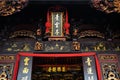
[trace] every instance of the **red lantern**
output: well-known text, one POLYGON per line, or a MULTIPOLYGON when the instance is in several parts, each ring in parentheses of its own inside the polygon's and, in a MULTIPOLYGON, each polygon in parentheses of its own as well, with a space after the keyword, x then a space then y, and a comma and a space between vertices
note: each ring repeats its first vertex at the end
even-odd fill
POLYGON ((49 15, 49 10, 47 13, 47 22, 45 23, 46 29, 46 33, 49 33, 50 32, 51 24, 49 18, 50 18, 49 15))
POLYGON ((50 28, 51 28, 51 23, 50 22, 46 22, 45 24, 46 28, 46 33, 48 33, 50 28))
POLYGON ((64 26, 66 33, 67 34, 69 34, 69 30, 70 24, 69 23, 65 23, 64 26))
POLYGON ((66 21, 64 25, 65 30, 67 35, 69 35, 69 30, 70 24, 68 22, 68 13, 66 9, 66 21))

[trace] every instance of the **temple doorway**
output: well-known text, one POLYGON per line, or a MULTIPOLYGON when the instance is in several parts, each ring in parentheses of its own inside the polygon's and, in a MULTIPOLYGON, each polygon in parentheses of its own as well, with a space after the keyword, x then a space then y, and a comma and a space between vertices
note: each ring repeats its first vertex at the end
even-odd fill
POLYGON ((32 76, 32 80, 84 80, 83 65, 82 57, 78 56, 79 57, 33 57, 33 63, 32 76))

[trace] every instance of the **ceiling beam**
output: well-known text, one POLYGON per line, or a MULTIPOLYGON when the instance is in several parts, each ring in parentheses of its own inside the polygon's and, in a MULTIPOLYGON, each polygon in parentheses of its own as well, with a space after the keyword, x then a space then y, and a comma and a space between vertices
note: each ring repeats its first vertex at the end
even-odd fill
POLYGON ((91 0, 29 0, 32 1, 69 1, 73 2, 77 1, 81 2, 80 1, 84 2, 89 1, 91 0))
POLYGON ((89 4, 90 2, 90 0, 30 0, 30 3, 33 4, 89 4))

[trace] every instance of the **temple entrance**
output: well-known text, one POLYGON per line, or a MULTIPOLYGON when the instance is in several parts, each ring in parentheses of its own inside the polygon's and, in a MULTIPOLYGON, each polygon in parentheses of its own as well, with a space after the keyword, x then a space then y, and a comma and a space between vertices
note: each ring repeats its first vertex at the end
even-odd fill
POLYGON ((80 57, 33 57, 33 63, 32 76, 32 80, 84 80, 83 65, 82 61, 82 57, 78 56, 80 57))

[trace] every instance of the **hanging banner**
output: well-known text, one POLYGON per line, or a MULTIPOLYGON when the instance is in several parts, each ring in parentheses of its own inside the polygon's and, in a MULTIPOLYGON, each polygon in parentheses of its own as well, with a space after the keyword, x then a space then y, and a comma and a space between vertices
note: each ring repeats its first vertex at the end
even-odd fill
POLYGON ((95 67, 96 63, 95 65, 95 60, 93 56, 87 56, 89 57, 85 57, 81 58, 83 59, 83 64, 84 68, 83 66, 84 70, 84 80, 98 80, 96 70, 96 65, 95 67))
POLYGON ((25 57, 21 56, 20 59, 19 69, 18 74, 17 80, 31 80, 32 66, 32 57, 28 57, 24 56, 25 57))

